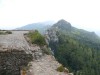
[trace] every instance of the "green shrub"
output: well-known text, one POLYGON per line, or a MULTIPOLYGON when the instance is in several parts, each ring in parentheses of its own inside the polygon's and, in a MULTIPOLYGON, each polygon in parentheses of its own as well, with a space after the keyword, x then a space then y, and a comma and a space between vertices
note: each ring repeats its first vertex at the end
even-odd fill
POLYGON ((37 30, 33 32, 29 32, 29 34, 28 35, 31 40, 32 45, 33 44, 36 44, 41 46, 46 45, 45 39, 37 30))
POLYGON ((6 31, 0 30, 0 34, 4 34, 2 35, 8 34, 12 34, 12 32, 10 31, 6 31))
POLYGON ((65 68, 61 65, 61 66, 57 68, 57 71, 62 72, 64 72, 65 68))
POLYGON ((42 48, 43 53, 47 54, 48 55, 53 55, 52 51, 49 49, 51 48, 45 47, 42 48))
POLYGON ((12 34, 12 32, 11 31, 7 31, 4 33, 8 34, 12 34))
POLYGON ((2 30, 1 32, 0 30, 0 34, 3 34, 2 30))

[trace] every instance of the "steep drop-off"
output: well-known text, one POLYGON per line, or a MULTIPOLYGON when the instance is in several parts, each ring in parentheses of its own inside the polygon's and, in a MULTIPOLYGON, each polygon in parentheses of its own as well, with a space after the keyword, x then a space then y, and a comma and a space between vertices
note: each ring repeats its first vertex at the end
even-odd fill
POLYGON ((74 72, 75 75, 100 75, 100 37, 97 36, 94 32, 90 32, 80 29, 78 29, 72 26, 71 25, 70 23, 62 19, 62 20, 59 21, 55 24, 49 29, 47 31, 46 35, 46 39, 49 45, 54 53, 54 55, 58 61, 68 68, 70 71, 74 72))

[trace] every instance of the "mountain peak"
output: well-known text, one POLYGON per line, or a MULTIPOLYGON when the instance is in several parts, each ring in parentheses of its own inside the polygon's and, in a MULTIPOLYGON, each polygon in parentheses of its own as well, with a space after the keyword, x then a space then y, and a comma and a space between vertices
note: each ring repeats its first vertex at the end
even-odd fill
POLYGON ((63 19, 60 20, 55 24, 52 26, 55 27, 65 30, 71 30, 71 26, 72 27, 70 23, 63 19))
POLYGON ((57 22, 69 23, 70 22, 65 21, 67 20, 62 19, 57 22))

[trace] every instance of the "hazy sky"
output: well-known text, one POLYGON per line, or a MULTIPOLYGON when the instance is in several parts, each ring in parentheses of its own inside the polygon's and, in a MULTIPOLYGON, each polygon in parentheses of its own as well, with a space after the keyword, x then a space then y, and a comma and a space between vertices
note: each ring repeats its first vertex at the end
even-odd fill
POLYGON ((64 19, 68 21, 73 25, 76 27, 81 28, 92 31, 99 31, 100 33, 100 4, 100 0, 0 0, 0 30, 1 28, 6 29, 4 28, 9 29, 10 27, 10 29, 22 26, 23 25, 25 25, 31 23, 40 21, 53 20, 57 21, 58 20, 63 18, 64 19))

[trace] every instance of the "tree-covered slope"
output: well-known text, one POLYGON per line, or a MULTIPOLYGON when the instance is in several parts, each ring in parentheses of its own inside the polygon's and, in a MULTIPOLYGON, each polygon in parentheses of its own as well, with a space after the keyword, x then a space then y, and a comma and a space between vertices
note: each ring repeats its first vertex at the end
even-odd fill
POLYGON ((80 29, 78 29, 74 27, 72 27, 70 23, 64 20, 61 20, 59 21, 50 28, 47 32, 48 38, 49 36, 48 42, 49 40, 49 45, 54 52, 54 54, 57 60, 65 66, 69 68, 72 72, 74 72, 75 75, 100 75, 100 39, 94 32, 90 32, 80 29), (53 40, 51 39, 59 39, 57 40, 53 40))

